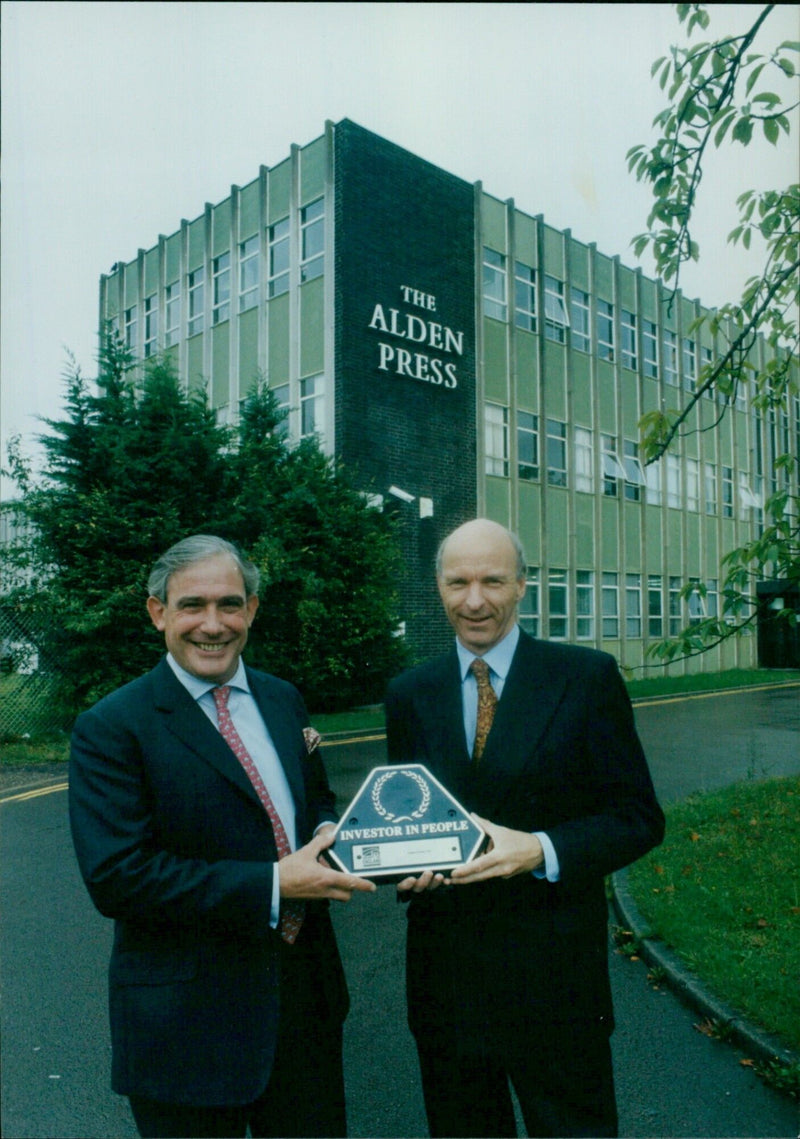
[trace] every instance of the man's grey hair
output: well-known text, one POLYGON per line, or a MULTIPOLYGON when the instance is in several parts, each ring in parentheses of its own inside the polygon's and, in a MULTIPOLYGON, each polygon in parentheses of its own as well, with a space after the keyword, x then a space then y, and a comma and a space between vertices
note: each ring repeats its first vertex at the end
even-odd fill
MULTIPOLYGON (((527 562, 525 552, 521 542, 517 535, 508 529, 504 528, 515 552, 516 558, 516 580, 527 577, 527 562)), ((444 550, 451 534, 447 534, 438 547, 435 566, 437 578, 442 578, 444 550)))
POLYGON ((148 593, 162 602, 167 603, 167 593, 169 581, 172 575, 200 561, 223 554, 228 555, 234 561, 242 576, 247 598, 257 594, 259 585, 259 570, 254 564, 245 558, 233 544, 215 535, 194 535, 176 543, 160 556, 153 566, 148 579, 148 593))

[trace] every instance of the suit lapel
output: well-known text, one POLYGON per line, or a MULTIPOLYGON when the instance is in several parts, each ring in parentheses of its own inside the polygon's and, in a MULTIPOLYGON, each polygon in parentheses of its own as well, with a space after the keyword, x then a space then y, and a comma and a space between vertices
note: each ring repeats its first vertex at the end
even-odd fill
POLYGON ((538 643, 523 632, 513 659, 476 777, 481 801, 495 807, 501 799, 505 788, 512 784, 517 775, 534 757, 540 740, 566 690, 566 678, 544 668, 538 643))
POLYGON ((279 699, 268 681, 247 669, 248 682, 271 738, 279 760, 284 770, 294 801, 298 836, 305 833, 306 792, 302 769, 297 750, 297 724, 295 719, 287 715, 285 698, 279 699))
POLYGON ((424 683, 417 693, 419 721, 425 726, 424 734, 429 768, 457 799, 464 795, 470 780, 470 762, 464 730, 461 677, 457 652, 454 646, 450 652, 433 662, 424 683))

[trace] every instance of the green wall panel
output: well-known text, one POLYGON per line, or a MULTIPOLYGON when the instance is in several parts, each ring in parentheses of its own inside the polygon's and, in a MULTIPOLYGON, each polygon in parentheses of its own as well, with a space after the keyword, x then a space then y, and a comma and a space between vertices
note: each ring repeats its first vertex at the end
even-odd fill
POLYGON ((159 287, 159 249, 156 247, 146 253, 144 259, 144 296, 147 297, 157 292, 159 287))
POLYGON ((481 198, 481 215, 483 244, 501 253, 507 253, 506 216, 505 204, 484 193, 481 198))
POLYGON ((616 500, 605 498, 601 500, 601 531, 600 538, 602 570, 606 572, 619 572, 619 532, 617 505, 616 500))
POLYGON ((320 277, 304 285, 300 290, 300 316, 301 336, 300 375, 305 376, 321 373, 325 368, 324 349, 324 278, 320 277))
POLYGON ((569 563, 568 502, 567 491, 558 488, 547 487, 545 492, 547 496, 547 553, 550 566, 561 568, 566 568, 569 563))
POLYGON ((230 249, 231 199, 227 198, 214 208, 212 216, 212 256, 216 257, 230 249))
POLYGON ((518 500, 519 526, 518 534, 525 550, 527 561, 530 565, 539 566, 542 560, 541 545, 541 514, 539 488, 537 484, 520 483, 518 500))
POLYGON ((138 303, 138 261, 133 261, 125 266, 124 274, 125 278, 124 293, 124 307, 127 309, 138 303))
POLYGON ((602 254, 596 254, 594 263, 595 291, 597 295, 609 301, 613 301, 612 260, 602 254))
POLYGON ((178 280, 180 275, 181 239, 181 233, 176 233, 167 238, 165 256, 165 284, 171 284, 178 280))
POLYGON ((578 568, 593 568, 595 559, 594 524, 594 500, 592 495, 575 495, 576 541, 576 559, 578 568))
POLYGON ((505 479, 487 476, 486 483, 486 497, 487 517, 507 527, 510 525, 510 508, 509 493, 510 481, 505 479))
POLYGON ((202 216, 190 223, 188 230, 188 270, 192 271, 204 264, 205 256, 205 217, 202 216))
POLYGON ((212 394, 211 401, 213 407, 225 406, 229 403, 230 395, 230 374, 229 359, 230 337, 230 323, 226 322, 212 329, 212 394))
POLYGON ((681 512, 675 509, 667 509, 667 559, 668 573, 674 575, 682 573, 681 553, 682 549, 681 532, 681 512))
POLYGON ((204 333, 191 338, 187 342, 187 368, 188 382, 191 388, 198 390, 206 390, 206 382, 204 374, 203 353, 204 333))
POLYGON ((643 414, 660 407, 660 399, 658 383, 654 380, 650 379, 644 379, 642 386, 643 414))
POLYGON ((322 137, 304 148, 301 152, 300 159, 300 205, 305 205, 318 198, 324 193, 326 156, 326 138, 322 137))
POLYGON ((618 275, 619 289, 619 293, 618 298, 620 306, 632 311, 636 310, 636 273, 624 267, 620 266, 618 275))
POLYGON ((589 251, 586 246, 573 240, 570 246, 571 267, 570 265, 571 284, 587 292, 589 291, 589 251))
POLYGON ((537 228, 535 220, 529 216, 516 211, 514 215, 515 231, 515 258, 520 261, 532 267, 537 267, 537 228))
POLYGON ((701 520, 699 514, 686 512, 686 563, 688 575, 693 576, 703 576, 703 564, 701 542, 701 520))
POLYGON ((499 401, 504 404, 508 403, 508 367, 507 328, 505 323, 486 318, 484 318, 484 370, 486 398, 499 401))
POLYGON ((717 529, 713 517, 705 518, 704 540, 705 562, 705 577, 720 577, 720 557, 717 536, 717 529))
POLYGON ((646 507, 644 512, 645 516, 645 571, 651 573, 660 573, 662 561, 662 535, 661 531, 662 513, 661 509, 656 507, 646 507))
POLYGON ((253 308, 238 316, 239 354, 239 387, 240 395, 246 394, 253 383, 258 381, 258 308, 253 308))
POLYGON ((564 266, 563 237, 561 232, 547 225, 543 226, 544 249, 544 262, 543 271, 548 274, 560 280, 564 280, 564 266))
POLYGON ((241 189, 239 201, 239 240, 243 241, 257 233, 259 228, 259 218, 260 180, 255 180, 241 189))
POLYGON ((625 522, 625 562, 626 572, 639 572, 641 555, 641 512, 638 505, 626 501, 623 505, 625 522))
POLYGON ((289 302, 288 293, 268 302, 267 308, 268 316, 268 368, 269 386, 274 387, 289 381, 290 376, 289 339, 289 302))
POLYGON ((605 361, 599 360, 596 365, 599 411, 599 430, 604 433, 616 435, 617 427, 615 396, 614 369, 612 365, 605 361))
POLYGON ((522 407, 534 411, 538 410, 538 340, 535 335, 516 329, 515 337, 517 376, 517 400, 522 407))
POLYGON ((271 224, 287 216, 290 208, 291 174, 291 163, 288 159, 269 171, 268 180, 268 224, 271 224))

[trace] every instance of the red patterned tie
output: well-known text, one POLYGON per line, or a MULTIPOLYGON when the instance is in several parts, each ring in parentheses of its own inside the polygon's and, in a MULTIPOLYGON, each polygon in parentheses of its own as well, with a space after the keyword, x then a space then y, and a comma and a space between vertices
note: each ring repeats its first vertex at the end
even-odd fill
POLYGON ((477 658, 472 661, 470 667, 477 681, 478 693, 477 721, 476 732, 472 755, 473 762, 477 764, 481 759, 489 732, 491 728, 497 703, 497 696, 491 684, 489 677, 489 666, 484 660, 477 658))
MULTIPOLYGON (((230 686, 225 685, 212 690, 217 712, 220 733, 236 756, 250 779, 269 817, 273 829, 279 860, 292 852, 283 824, 258 770, 234 726, 228 707, 230 686)), ((296 940, 304 917, 305 905, 303 901, 295 899, 281 904, 280 934, 285 941, 292 943, 296 940)))

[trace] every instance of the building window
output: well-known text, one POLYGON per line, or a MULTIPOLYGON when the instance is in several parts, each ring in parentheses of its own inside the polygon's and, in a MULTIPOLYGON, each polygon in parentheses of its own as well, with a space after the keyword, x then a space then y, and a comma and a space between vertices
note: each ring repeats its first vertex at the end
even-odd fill
POLYGON ((647 501, 649 505, 657 506, 662 504, 662 466, 660 461, 658 462, 649 464, 645 469, 645 474, 647 493, 647 501))
POLYGON ((732 518, 734 514, 733 495, 733 471, 731 467, 722 466, 722 516, 725 518, 732 518))
POLYGON ((517 411, 517 444, 518 476, 520 480, 531 481, 539 478, 538 417, 528 412, 517 411))
POLYGON ((549 610, 548 633, 549 638, 555 640, 563 640, 567 638, 569 629, 567 572, 562 569, 550 569, 548 576, 548 606, 549 610))
POLYGON ((137 308, 134 306, 124 311, 125 344, 126 348, 135 353, 138 347, 137 337, 138 333, 137 308))
POLYGON ((515 322, 516 326, 531 332, 536 332, 536 305, 535 270, 523 263, 516 261, 515 266, 515 322))
POLYGON ((648 637, 659 638, 663 636, 663 610, 662 579, 661 575, 648 575, 648 637))
POLYGON ((547 419, 546 457, 547 461, 547 480, 549 485, 567 487, 567 459, 566 436, 566 424, 553 419, 547 419))
POLYGON ((290 236, 289 219, 285 218, 268 228, 268 297, 272 298, 285 293, 289 290, 290 275, 289 271, 290 261, 290 236))
POLYGON ((158 326, 158 299, 156 293, 144 299, 144 357, 148 358, 155 354, 157 350, 158 326))
POLYGON ((706 616, 704 590, 700 585, 699 579, 695 578, 691 578, 690 583, 695 587, 689 595, 687 600, 688 610, 688 626, 695 626, 706 616))
POLYGON ((658 344, 656 323, 644 318, 642 325, 643 372, 646 377, 657 378, 658 374, 658 344))
MULTIPOLYGON (((705 380, 713 362, 713 353, 711 348, 705 347, 701 347, 701 366, 705 380)), ((713 385, 705 389, 703 394, 705 398, 714 399, 715 395, 715 389, 713 385)))
POLYGON ((623 443, 623 464, 625 472, 625 498, 630 501, 639 501, 641 497, 641 489, 645 484, 645 477, 638 456, 639 445, 636 441, 625 439, 623 443))
POLYGON ((619 635, 619 613, 618 574, 605 571, 602 576, 602 633, 603 639, 616 639, 619 635))
POLYGON ((300 419, 301 437, 309 436, 322 433, 324 429, 324 378, 321 374, 300 381, 300 419))
POLYGON ((519 604, 518 613, 520 627, 533 637, 538 637, 540 628, 540 586, 539 569, 529 566, 527 569, 525 594, 519 604))
POLYGON ((590 323, 590 301, 589 294, 579 288, 571 287, 571 339, 572 347, 585 352, 589 352, 591 346, 590 323))
POLYGON ((597 305, 596 326, 597 354, 600 359, 604 359, 610 362, 614 360, 614 312, 612 304, 602 299, 597 299, 597 305))
POLYGON ((271 390, 276 403, 276 410, 286 413, 275 429, 275 434, 280 438, 288 437, 289 431, 290 389, 289 382, 276 387, 271 390))
POLYGON ((204 327, 204 266, 188 274, 188 324, 187 335, 192 336, 203 331, 204 327))
POLYGON ((677 334, 670 330, 664 328, 662 344, 662 363, 664 380, 669 385, 678 386, 677 334))
POLYGON ((642 580, 640 574, 627 574, 625 587, 626 597, 626 638, 631 639, 637 639, 642 637, 642 624, 641 620, 642 610, 642 580))
POLYGON ((484 247, 483 254, 483 310, 485 315, 500 320, 507 320, 506 279, 506 259, 504 255, 488 247, 484 247))
POLYGON ((692 459, 686 459, 686 509, 693 512, 698 512, 700 508, 700 465, 698 460, 692 459))
POLYGON ((681 508, 681 465, 679 456, 671 454, 666 455, 667 465, 667 506, 674 508, 681 508))
POLYGON ((215 325, 228 320, 230 316, 230 253, 226 252, 213 260, 213 304, 212 323, 215 325))
POLYGON ((682 586, 681 578, 676 576, 670 576, 668 580, 668 636, 676 636, 681 632, 682 621, 681 590, 682 586))
POLYGON ((718 579, 709 579, 706 584, 706 615, 711 618, 716 618, 719 613, 719 586, 718 579))
POLYGON ((565 343, 565 330, 569 323, 568 316, 564 301, 564 287, 561 281, 549 275, 544 275, 545 334, 547 338, 560 343, 565 343))
POLYGON ((638 366, 636 315, 629 310, 621 309, 621 362, 623 366, 632 370, 636 370, 638 366))
POLYGON ((508 476, 508 409, 499 405, 486 403, 485 408, 485 471, 487 475, 508 476))
POLYGON ((616 451, 616 441, 613 435, 601 435, 602 454, 603 492, 604 496, 616 497, 618 493, 618 483, 626 479, 625 469, 620 461, 616 451))
POLYGON ((593 436, 591 431, 582 427, 574 427, 574 447, 575 487, 578 492, 593 493, 594 486, 593 436))
POLYGON ((683 341, 683 382, 685 390, 692 392, 696 391, 697 379, 697 361, 696 344, 694 340, 685 338, 683 341))
POLYGON ((301 209, 301 255, 300 278, 303 283, 322 275, 324 271, 324 244, 325 234, 324 199, 320 198, 301 209))
POLYGON ((165 346, 169 347, 179 341, 181 294, 179 281, 166 286, 165 295, 165 346))
POLYGON ((748 511, 760 512, 763 505, 761 501, 754 493, 749 482, 747 472, 739 472, 739 500, 740 516, 743 520, 748 518, 748 511))
POLYGON ((259 240, 256 235, 239 244, 239 312, 245 311, 257 305, 258 301, 259 273, 259 240))
POLYGON ((705 509, 707 514, 712 515, 717 515, 717 473, 715 464, 706 462, 705 467, 705 509))
POLYGON ((576 574, 576 639, 581 640, 593 640, 595 635, 594 592, 594 573, 590 571, 583 571, 579 570, 576 574))
POLYGON ((324 268, 324 244, 325 234, 324 199, 321 198, 301 209, 301 281, 307 281, 322 275, 324 268))

